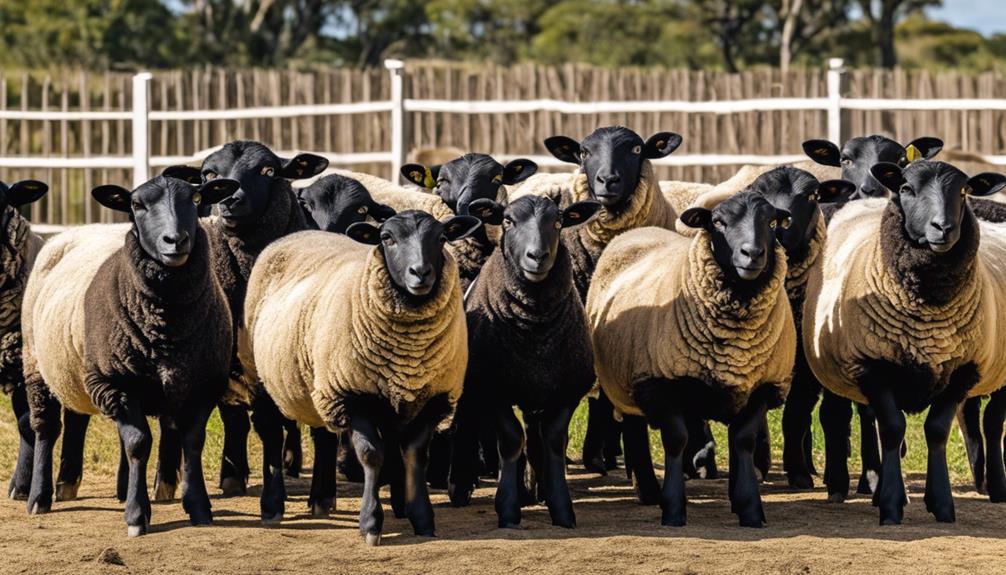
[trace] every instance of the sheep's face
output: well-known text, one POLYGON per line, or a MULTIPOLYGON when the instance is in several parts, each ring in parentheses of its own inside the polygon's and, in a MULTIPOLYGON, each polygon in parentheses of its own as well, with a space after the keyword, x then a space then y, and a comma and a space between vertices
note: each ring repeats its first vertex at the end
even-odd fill
POLYGON ((916 161, 903 168, 893 163, 881 163, 872 168, 873 175, 895 195, 892 199, 902 212, 905 232, 909 239, 920 247, 928 246, 933 252, 942 253, 951 250, 960 238, 962 220, 964 216, 966 195, 985 196, 997 193, 1006 185, 1006 177, 993 173, 983 173, 969 179, 962 171, 947 163, 931 161, 916 161))
POLYGON ((201 170, 202 181, 207 182, 219 178, 231 179, 240 182, 240 189, 218 206, 219 215, 228 223, 239 224, 254 222, 264 215, 271 201, 271 195, 281 188, 275 185, 280 180, 304 179, 315 176, 327 167, 329 161, 313 154, 300 154, 291 159, 280 158, 262 143, 248 141, 235 141, 227 144, 204 160, 201 170))
POLYGON ((381 224, 379 228, 364 222, 353 224, 347 229, 347 235, 359 242, 377 246, 383 255, 390 279, 397 289, 415 298, 424 298, 433 292, 441 275, 445 258, 443 249, 446 242, 452 242, 466 237, 481 226, 481 221, 471 216, 455 216, 439 221, 428 213, 416 210, 407 210, 393 216, 381 224))
POLYGON ((498 197, 501 186, 517 184, 537 172, 537 164, 527 159, 515 159, 504 166, 488 155, 476 153, 469 153, 448 162, 438 167, 434 166, 428 172, 424 166, 417 164, 408 164, 402 167, 402 175, 411 182, 422 187, 428 187, 433 182, 432 191, 437 195, 457 214, 468 215, 468 205, 475 200, 484 199, 494 200, 498 197))
POLYGON ((682 143, 681 135, 662 131, 644 142, 639 135, 625 127, 616 126, 599 128, 580 143, 565 136, 554 136, 545 140, 546 148, 560 160, 580 165, 586 177, 591 197, 598 200, 606 209, 616 211, 627 203, 632 194, 638 187, 643 160, 662 158, 674 151, 682 143))
MULTIPOLYGON (((4 234, 2 238, 9 239, 5 232, 11 221, 15 216, 19 207, 37 201, 47 193, 49 187, 45 183, 33 180, 23 180, 10 185, 0 182, 0 204, 3 210, 0 222, 0 234, 4 234)), ((10 247, 6 241, 2 244, 6 247, 10 247)))
POLYGON ((92 190, 92 196, 103 206, 130 214, 130 219, 134 223, 133 230, 143 251, 151 258, 168 267, 179 267, 186 263, 191 252, 198 222, 198 206, 203 203, 214 204, 224 199, 238 188, 238 182, 220 178, 199 187, 171 177, 158 176, 140 186, 131 192, 121 187, 113 185, 100 186, 92 190))
POLYGON ((554 264, 558 253, 561 230, 577 226, 587 221, 602 208, 599 202, 589 200, 575 203, 561 211, 553 200, 540 196, 530 195, 521 197, 505 207, 492 200, 484 199, 471 203, 470 213, 488 224, 504 226, 500 242, 505 260, 512 270, 530 282, 537 283, 546 279, 554 264))
POLYGON ((749 281, 759 278, 768 267, 774 257, 775 231, 778 227, 787 227, 790 222, 790 215, 788 211, 774 207, 765 197, 756 192, 744 191, 720 203, 711 211, 705 208, 689 208, 679 218, 689 227, 705 229, 711 236, 713 255, 720 267, 729 278, 749 281))
POLYGON ((775 207, 790 212, 791 222, 789 226, 776 226, 776 237, 784 248, 788 256, 792 257, 804 254, 815 232, 821 214, 817 203, 833 201, 837 198, 846 197, 854 191, 854 184, 843 180, 832 180, 820 183, 811 173, 796 168, 784 166, 772 170, 761 175, 749 186, 749 190, 760 193, 775 207))
POLYGON ((297 191, 298 199, 310 221, 320 230, 344 234, 350 225, 364 221, 369 216, 381 223, 396 213, 392 208, 374 201, 364 186, 357 181, 337 174, 333 174, 324 177, 307 187, 297 191))
POLYGON ((921 158, 908 158, 907 147, 891 139, 880 135, 872 135, 853 138, 847 141, 841 150, 834 144, 826 140, 809 140, 803 144, 804 150, 812 160, 823 165, 842 168, 842 179, 853 183, 855 187, 852 191, 837 201, 844 201, 886 196, 886 189, 871 173, 872 166, 883 162, 896 164, 903 167, 915 159, 930 159, 935 156, 942 150, 943 144, 942 140, 930 137, 922 137, 912 141, 909 145, 914 146, 921 158))

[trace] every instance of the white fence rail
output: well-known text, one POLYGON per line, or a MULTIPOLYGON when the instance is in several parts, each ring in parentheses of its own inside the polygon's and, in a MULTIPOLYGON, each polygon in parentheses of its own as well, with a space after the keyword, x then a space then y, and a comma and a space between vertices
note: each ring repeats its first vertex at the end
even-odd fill
MULTIPOLYGON (((133 107, 131 111, 58 111, 0 110, 0 120, 51 121, 117 120, 131 122, 133 156, 64 157, 48 156, 0 156, 0 168, 63 168, 132 169, 134 185, 147 180, 153 167, 200 162, 211 150, 204 150, 189 156, 150 156, 150 122, 156 121, 236 120, 254 118, 284 118, 388 112, 391 116, 391 150, 384 152, 324 154, 335 166, 389 162, 392 174, 397 174, 406 157, 406 112, 434 112, 464 114, 505 114, 539 112, 570 114, 681 112, 724 114, 766 111, 806 110, 827 112, 827 130, 829 139, 838 143, 842 135, 841 110, 1006 110, 1006 99, 908 99, 844 98, 841 94, 842 59, 831 59, 827 75, 827 96, 818 98, 769 98, 711 101, 617 101, 575 102, 546 99, 514 101, 508 100, 467 101, 410 99, 404 97, 404 63, 390 59, 384 64, 391 75, 391 100, 383 101, 197 111, 157 111, 149 109, 151 74, 142 72, 133 77, 133 107)), ((655 161, 658 165, 697 166, 788 163, 803 159, 801 155, 753 155, 681 154, 655 161)), ((562 163, 550 156, 531 156, 541 166, 556 166, 562 163)), ((982 156, 988 163, 1006 165, 1006 155, 982 156)))

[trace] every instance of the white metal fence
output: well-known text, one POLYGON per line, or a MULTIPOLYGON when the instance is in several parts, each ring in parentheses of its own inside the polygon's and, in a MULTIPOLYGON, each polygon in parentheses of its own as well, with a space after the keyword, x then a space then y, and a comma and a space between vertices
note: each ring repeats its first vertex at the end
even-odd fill
MULTIPOLYGON (((386 152, 324 154, 335 166, 389 162, 392 174, 397 174, 407 154, 405 117, 407 112, 437 112, 463 114, 506 114, 544 111, 565 114, 586 114, 632 112, 671 112, 727 114, 764 111, 802 110, 827 112, 828 139, 838 143, 842 133, 842 110, 898 111, 903 110, 1006 110, 1006 99, 902 99, 846 98, 841 95, 842 59, 831 59, 827 75, 827 95, 819 98, 768 98, 712 101, 614 101, 576 102, 547 99, 527 100, 484 100, 472 101, 404 98, 404 62, 387 59, 385 66, 391 76, 391 100, 348 103, 194 111, 150 111, 150 73, 140 73, 133 77, 133 101, 131 111, 56 111, 0 110, 0 119, 65 121, 98 120, 122 120, 131 122, 132 156, 59 157, 47 156, 0 156, 0 168, 115 168, 132 169, 134 185, 149 180, 152 168, 202 161, 209 149, 189 156, 150 156, 150 130, 151 121, 228 120, 255 118, 285 118, 389 112, 391 120, 391 149, 386 152)), ((757 155, 681 154, 657 160, 656 164, 677 166, 786 163, 804 159, 799 155, 757 155)), ((550 156, 528 156, 542 166, 554 166, 562 163, 550 156)), ((983 157, 989 163, 1006 165, 1006 154, 983 157)))

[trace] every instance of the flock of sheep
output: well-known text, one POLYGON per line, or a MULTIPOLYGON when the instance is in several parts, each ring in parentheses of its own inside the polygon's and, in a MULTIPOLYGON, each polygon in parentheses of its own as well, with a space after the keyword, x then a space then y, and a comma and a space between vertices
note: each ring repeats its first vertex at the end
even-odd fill
POLYGON ((160 427, 154 499, 172 500, 183 473, 182 503, 193 524, 210 524, 212 514, 201 463, 207 419, 218 406, 226 430, 219 485, 226 495, 244 495, 250 477, 246 440, 252 425, 263 442, 262 520, 275 523, 285 516, 284 477, 301 471, 300 424, 310 426, 315 452, 309 503, 313 515, 326 516, 334 509, 337 470, 364 483, 359 529, 367 544, 380 544, 383 522, 379 486, 390 483, 391 508, 422 536, 436 532, 427 486, 446 488, 454 505, 467 505, 480 475, 497 474, 495 505, 500 528, 520 525, 522 505, 544 501, 555 526, 576 527, 575 513, 565 477, 568 428, 575 406, 591 394, 583 464, 601 474, 614 468, 620 449, 641 504, 660 504, 664 526, 686 524, 686 478, 717 475, 710 419, 729 424, 729 500, 743 527, 765 524, 758 483, 769 469, 766 411, 783 405, 784 470, 792 488, 812 488, 811 413, 821 394, 827 462, 823 477, 830 501, 843 501, 851 487, 848 469, 851 405, 859 404, 864 468, 858 491, 872 494, 883 524, 900 523, 907 499, 901 469, 906 413, 929 409, 924 428, 929 457, 924 503, 939 521, 955 521, 945 448, 954 416, 960 412, 977 485, 995 501, 1006 501, 1003 447, 1006 317, 1006 206, 981 198, 1002 191, 1006 177, 991 172, 970 176, 935 158, 943 142, 923 137, 905 146, 881 136, 856 137, 839 147, 821 139, 803 143, 810 161, 775 168, 747 166, 721 185, 656 180, 651 162, 674 152, 682 137, 664 131, 645 140, 625 127, 604 127, 580 141, 557 135, 544 143, 553 156, 577 166, 573 173, 541 174, 529 159, 500 164, 485 154, 466 154, 438 166, 405 165, 405 187, 373 176, 337 170, 316 154, 280 158, 260 142, 231 141, 195 167, 175 166, 132 191, 107 184, 91 191, 100 205, 129 214, 130 224, 82 226, 42 242, 17 210, 49 189, 35 180, 0 186, 3 214, 0 373, 16 414, 22 444, 8 493, 35 515, 78 495, 88 419, 101 413, 118 426, 121 454, 117 490, 130 536, 147 533, 152 516, 146 469, 153 446, 147 416, 157 416, 160 427), (657 482, 646 427, 659 430, 665 453, 663 486, 657 482), (61 461, 54 486, 53 448, 62 431, 61 461), (982 433, 979 397, 991 394, 982 433))

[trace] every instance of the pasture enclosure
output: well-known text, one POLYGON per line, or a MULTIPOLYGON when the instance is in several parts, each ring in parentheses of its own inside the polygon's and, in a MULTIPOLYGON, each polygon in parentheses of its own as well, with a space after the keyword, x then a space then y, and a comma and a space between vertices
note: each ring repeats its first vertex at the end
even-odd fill
POLYGON ((327 155, 333 163, 388 177, 413 148, 449 146, 506 157, 529 156, 548 169, 563 169, 540 145, 545 137, 559 133, 581 138, 598 125, 625 124, 644 136, 663 129, 683 134, 684 144, 679 152, 657 163, 659 178, 715 182, 730 177, 740 163, 780 163, 801 158, 800 141, 811 138, 845 139, 851 135, 884 132, 903 142, 924 134, 944 138, 949 149, 966 150, 993 164, 1006 164, 1006 75, 840 69, 841 61, 833 60, 829 70, 757 70, 733 75, 720 72, 646 69, 606 69, 579 65, 551 66, 524 64, 508 67, 430 62, 388 62, 388 69, 246 70, 201 69, 136 75, 77 71, 0 73, 0 180, 9 181, 32 177, 48 181, 54 193, 32 206, 32 220, 62 226, 117 218, 96 206, 87 193, 95 184, 139 182, 168 164, 198 162, 204 151, 236 138, 257 139, 280 151, 309 150, 327 155))

